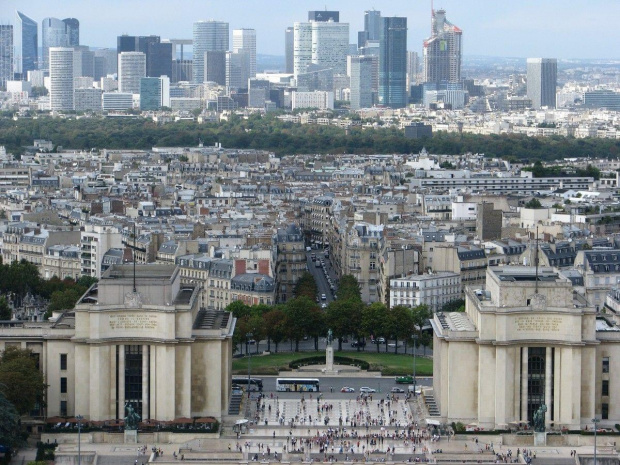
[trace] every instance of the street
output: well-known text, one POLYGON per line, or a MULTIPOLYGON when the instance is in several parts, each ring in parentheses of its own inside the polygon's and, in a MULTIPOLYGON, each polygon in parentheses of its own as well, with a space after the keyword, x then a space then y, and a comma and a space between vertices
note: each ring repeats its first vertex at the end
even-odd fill
POLYGON ((328 304, 334 300, 334 297, 328 281, 327 280, 327 274, 336 287, 337 277, 331 265, 331 260, 325 257, 323 249, 313 250, 306 253, 307 263, 308 269, 315 279, 317 286, 319 297, 323 294, 327 295, 325 301, 321 300, 321 303, 326 303, 328 304), (325 264, 320 267, 316 267, 316 262, 311 259, 312 254, 315 254, 317 261, 323 260, 325 264))
MULTIPOLYGON (((320 390, 324 393, 329 393, 329 398, 340 399, 355 399, 359 392, 359 388, 363 386, 373 388, 379 393, 388 393, 392 387, 400 387, 407 392, 408 384, 396 384, 394 377, 383 377, 379 376, 369 377, 349 377, 343 374, 343 376, 333 377, 317 377, 320 381, 320 390), (343 393, 339 391, 343 386, 352 387, 356 391, 351 393, 343 393), (333 387, 333 393, 330 391, 333 387)), ((275 385, 277 377, 256 375, 251 377, 263 379, 263 393, 269 394, 276 391, 275 385)), ((299 399, 302 393, 287 392, 278 392, 278 396, 282 399, 299 399)), ((416 377, 416 384, 420 386, 432 386, 432 378, 424 377, 416 377)), ((280 377, 301 378, 315 378, 315 376, 298 373, 285 375, 280 377)), ((306 397, 310 393, 305 393, 306 397)))

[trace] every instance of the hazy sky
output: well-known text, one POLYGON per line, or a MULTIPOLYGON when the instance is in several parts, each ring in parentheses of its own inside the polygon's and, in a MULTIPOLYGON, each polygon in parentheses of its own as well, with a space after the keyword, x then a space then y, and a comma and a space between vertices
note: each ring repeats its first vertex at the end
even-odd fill
MULTIPOLYGON (((0 0, 0 22, 13 22, 15 8, 39 22, 46 17, 76 17, 80 22, 80 44, 101 47, 116 47, 116 35, 159 35, 163 38, 192 38, 192 22, 205 19, 228 21, 231 28, 249 27, 257 30, 257 44, 258 54, 284 55, 284 29, 297 21, 306 21, 308 10, 327 9, 340 11, 340 21, 350 23, 351 44, 356 42, 357 31, 363 29, 363 11, 374 8, 381 11, 383 16, 406 16, 408 20, 408 34, 409 50, 421 52, 423 39, 428 35, 430 27, 430 0, 388 0, 380 1, 346 0, 318 1, 296 0, 9 0, 0 0)), ((536 56, 566 58, 620 58, 620 29, 613 26, 613 18, 620 19, 620 1, 615 0, 453 0, 435 0, 435 8, 447 9, 447 18, 463 30, 464 55, 516 56, 521 57, 536 56)))

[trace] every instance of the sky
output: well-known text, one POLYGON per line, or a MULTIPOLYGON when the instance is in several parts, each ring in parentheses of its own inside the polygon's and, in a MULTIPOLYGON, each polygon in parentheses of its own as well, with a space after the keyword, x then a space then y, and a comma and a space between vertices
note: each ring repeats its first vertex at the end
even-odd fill
MULTIPOLYGON (((191 38, 193 21, 212 19, 230 22, 230 30, 237 28, 254 28, 257 32, 257 54, 284 55, 284 29, 295 22, 307 20, 307 10, 340 10, 340 22, 349 22, 351 43, 357 43, 357 30, 362 30, 364 10, 377 9, 385 16, 406 16, 408 20, 408 49, 422 53, 422 40, 429 35, 431 0, 336 0, 328 1, 285 0, 59 0, 0 0, 0 23, 13 23, 16 8, 39 23, 46 17, 76 17, 80 22, 80 44, 96 47, 115 47, 117 35, 159 35, 163 38, 191 38)), ((605 58, 620 59, 620 28, 614 27, 610 18, 620 18, 620 0, 516 0, 509 2, 502 0, 434 0, 434 9, 445 8, 448 20, 463 29, 463 54, 468 55, 515 57, 590 58, 605 58)))

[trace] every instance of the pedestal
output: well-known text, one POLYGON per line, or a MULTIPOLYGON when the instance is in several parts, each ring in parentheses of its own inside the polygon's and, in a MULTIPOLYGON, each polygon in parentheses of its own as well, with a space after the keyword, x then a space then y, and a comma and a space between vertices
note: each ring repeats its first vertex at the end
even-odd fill
POLYGON ((129 444, 137 444, 138 442, 138 435, 137 430, 125 430, 124 433, 124 443, 129 444))
POLYGON ((334 354, 333 347, 331 346, 327 346, 326 349, 326 371, 333 371, 334 363, 334 354))
POLYGON ((546 441, 547 433, 545 432, 534 432, 534 446, 546 446, 546 441))

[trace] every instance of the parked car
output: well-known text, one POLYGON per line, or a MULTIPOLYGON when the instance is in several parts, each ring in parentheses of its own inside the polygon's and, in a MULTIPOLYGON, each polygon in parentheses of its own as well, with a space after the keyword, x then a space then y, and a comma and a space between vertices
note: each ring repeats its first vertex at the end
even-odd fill
POLYGON ((392 393, 404 393, 405 391, 405 390, 399 387, 392 387, 390 391, 392 393))
POLYGON ((341 388, 341 392, 346 393, 351 393, 355 392, 355 389, 351 387, 346 386, 341 388))
POLYGON ((321 306, 322 309, 326 309, 327 308, 327 304, 326 303, 322 303, 321 306))
POLYGON ((359 392, 362 393, 376 393, 376 390, 372 388, 364 386, 362 387, 360 387, 359 392))

